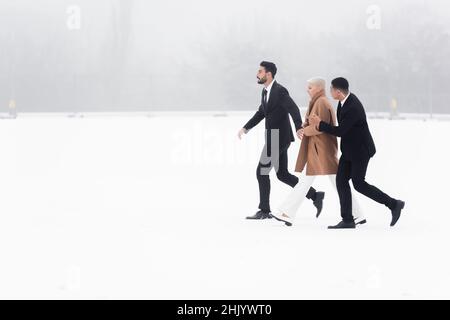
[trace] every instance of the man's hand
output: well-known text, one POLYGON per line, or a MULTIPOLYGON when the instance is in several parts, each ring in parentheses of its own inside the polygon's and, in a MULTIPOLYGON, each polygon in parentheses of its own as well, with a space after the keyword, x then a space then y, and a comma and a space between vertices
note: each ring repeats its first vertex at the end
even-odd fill
POLYGON ((297 137, 301 140, 303 139, 304 133, 304 129, 299 129, 297 132, 297 137))
POLYGON ((238 134, 238 138, 241 139, 243 138, 241 137, 245 134, 247 134, 248 130, 244 128, 243 128, 239 130, 238 134))
POLYGON ((321 121, 321 119, 315 114, 311 115, 310 115, 309 119, 309 123, 315 127, 317 128, 321 121))

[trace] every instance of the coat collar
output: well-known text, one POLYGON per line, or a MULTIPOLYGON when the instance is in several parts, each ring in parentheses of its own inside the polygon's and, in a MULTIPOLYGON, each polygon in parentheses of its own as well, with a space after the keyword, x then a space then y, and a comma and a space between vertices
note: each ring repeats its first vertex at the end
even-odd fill
POLYGON ((346 109, 342 107, 346 106, 347 109, 348 106, 350 101, 351 102, 353 99, 353 93, 349 93, 349 94, 345 100, 344 99, 344 103, 340 102, 341 107, 344 109, 346 109))
POLYGON ((320 90, 317 94, 312 97, 310 101, 308 110, 308 114, 310 114, 312 110, 314 105, 317 101, 319 98, 324 97, 326 96, 324 88, 323 90, 320 90))
POLYGON ((345 112, 351 108, 354 95, 351 92, 350 94, 346 100, 344 104, 344 106, 340 101, 338 107, 340 106, 339 110, 342 112, 345 112))

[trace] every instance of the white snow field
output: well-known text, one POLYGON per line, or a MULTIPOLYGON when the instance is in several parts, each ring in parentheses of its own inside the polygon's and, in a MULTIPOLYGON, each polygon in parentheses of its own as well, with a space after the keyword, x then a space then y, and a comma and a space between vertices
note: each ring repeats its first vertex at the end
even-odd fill
MULTIPOLYGON (((340 221, 338 197, 325 177, 318 178, 313 186, 327 192, 322 216, 317 220, 312 202, 304 202, 293 227, 289 228, 275 221, 248 221, 244 218, 257 212, 258 190, 255 172, 262 145, 263 122, 240 142, 236 134, 253 112, 242 112, 227 116, 207 114, 148 116, 142 114, 88 115, 82 118, 59 115, 20 115, 18 119, 0 121, 1 168, 0 191, 0 298, 119 299, 330 299, 338 298, 383 299, 450 298, 450 276, 449 143, 450 121, 394 120, 373 119, 369 121, 378 152, 369 165, 367 180, 389 194, 406 201, 406 207, 397 227, 389 228, 390 214, 386 208, 358 194, 369 224, 352 231, 327 230, 327 226, 340 221)), ((286 196, 290 188, 278 181, 272 171, 272 209, 286 196)), ((298 141, 290 147, 290 167, 293 171, 299 146, 298 141)))

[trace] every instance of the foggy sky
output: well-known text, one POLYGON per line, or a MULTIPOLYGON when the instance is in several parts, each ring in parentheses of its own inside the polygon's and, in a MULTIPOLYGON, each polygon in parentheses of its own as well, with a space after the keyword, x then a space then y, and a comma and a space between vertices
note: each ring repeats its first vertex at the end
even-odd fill
POLYGON ((363 1, 359 0, 333 1, 293 1, 240 0, 217 1, 205 0, 181 1, 111 0, 3 0, 0 5, 0 112, 7 111, 9 102, 15 100, 18 112, 33 111, 132 111, 155 110, 251 110, 257 108, 261 89, 256 83, 256 71, 261 60, 271 60, 279 66, 278 81, 287 87, 299 106, 306 105, 305 81, 314 76, 321 76, 329 80, 339 75, 349 78, 352 91, 358 94, 369 111, 388 111, 393 98, 397 99, 400 111, 448 113, 450 74, 450 4, 446 1, 363 1), (381 10, 380 29, 371 30, 366 25, 370 15, 366 11, 370 5, 377 5, 381 10), (74 4, 80 8, 80 29, 71 29, 66 25, 70 15, 66 9, 74 4))

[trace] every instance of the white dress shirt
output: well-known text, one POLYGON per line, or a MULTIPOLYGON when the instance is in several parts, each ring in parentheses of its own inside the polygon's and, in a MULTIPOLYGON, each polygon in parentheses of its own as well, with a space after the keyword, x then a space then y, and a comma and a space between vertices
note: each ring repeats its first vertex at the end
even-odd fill
POLYGON ((267 90, 266 101, 265 101, 266 103, 266 105, 269 100, 271 90, 273 85, 275 81, 274 79, 265 89, 267 90))

